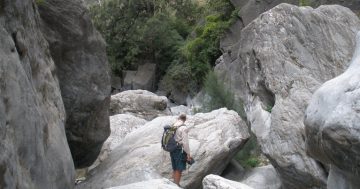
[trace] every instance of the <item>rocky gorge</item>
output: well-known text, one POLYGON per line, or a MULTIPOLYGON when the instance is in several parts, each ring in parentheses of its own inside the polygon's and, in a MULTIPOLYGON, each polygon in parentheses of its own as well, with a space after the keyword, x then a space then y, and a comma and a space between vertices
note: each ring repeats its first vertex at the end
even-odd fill
POLYGON ((240 7, 239 19, 227 32, 221 41, 222 54, 217 61, 214 69, 216 74, 226 86, 233 90, 235 97, 243 102, 246 119, 233 110, 222 108, 207 113, 196 112, 190 107, 172 107, 168 98, 145 90, 148 83, 153 86, 153 77, 145 74, 147 79, 134 84, 140 78, 132 79, 130 89, 136 86, 144 90, 127 90, 110 96, 111 88, 110 71, 107 61, 104 41, 92 24, 87 8, 81 0, 0 0, 0 188, 9 189, 17 188, 92 189, 180 188, 172 182, 169 154, 161 149, 160 140, 165 125, 172 124, 180 112, 187 112, 188 116, 186 123, 189 129, 190 147, 195 163, 184 172, 180 186, 189 189, 319 189, 351 189, 359 187, 359 103, 360 20, 356 14, 358 7, 356 1, 327 1, 321 3, 335 3, 344 5, 323 5, 316 8, 294 5, 299 1, 231 1, 234 5, 240 7), (255 136, 262 152, 269 161, 268 165, 244 171, 233 159, 251 138, 251 133, 255 136), (88 168, 86 179, 75 186, 75 171, 79 168, 88 168), (238 171, 227 177, 222 173, 230 166, 238 171))

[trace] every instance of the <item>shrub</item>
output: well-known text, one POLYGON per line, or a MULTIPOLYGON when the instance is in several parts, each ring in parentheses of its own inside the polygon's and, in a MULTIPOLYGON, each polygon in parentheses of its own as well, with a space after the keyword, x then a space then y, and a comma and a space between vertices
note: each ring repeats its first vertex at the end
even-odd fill
POLYGON ((238 10, 236 10, 229 0, 208 0, 208 6, 205 12, 205 18, 203 22, 199 22, 199 25, 194 29, 195 37, 188 39, 182 50, 183 55, 185 56, 190 66, 193 75, 197 82, 199 89, 202 85, 208 71, 214 66, 216 60, 222 53, 219 48, 220 44, 220 40, 223 35, 228 28, 236 21, 237 15, 238 10))
POLYGON ((186 0, 179 2, 175 1, 171 2, 160 0, 151 1, 141 0, 106 0, 102 4, 92 6, 90 10, 94 23, 97 28, 104 37, 107 43, 107 52, 113 73, 121 74, 122 70, 128 69, 132 70, 137 68, 137 66, 145 61, 149 61, 153 63, 157 64, 157 69, 158 78, 163 75, 172 62, 180 56, 179 50, 185 39, 192 29, 190 25, 194 23, 198 16, 197 7, 191 0, 186 0))
POLYGON ((170 67, 165 75, 161 81, 160 86, 161 84, 161 90, 163 90, 167 93, 169 93, 173 91, 178 91, 184 93, 190 93, 195 91, 195 86, 194 88, 195 83, 192 81, 194 81, 192 77, 190 69, 188 65, 183 63, 175 63, 170 66, 170 67))
POLYGON ((260 163, 259 159, 258 159, 255 157, 251 157, 245 161, 245 166, 248 167, 253 167, 251 168, 256 167, 260 164, 260 163))
POLYGON ((259 157, 261 152, 260 149, 260 148, 257 142, 256 136, 252 134, 250 139, 247 142, 243 148, 236 154, 235 159, 245 168, 250 168, 258 166, 260 163, 259 157))
POLYGON ((219 80, 215 73, 211 70, 207 75, 204 84, 204 90, 206 94, 210 98, 204 98, 203 101, 203 111, 206 112, 225 107, 230 110, 234 110, 235 111, 246 121, 246 117, 245 112, 243 108, 243 104, 241 100, 235 98, 235 96, 233 92, 228 88, 227 88, 223 82, 219 80))
POLYGON ((45 2, 45 0, 35 0, 35 3, 39 6, 43 5, 45 2))
POLYGON ((310 0, 299 0, 299 6, 311 6, 311 4, 310 0))

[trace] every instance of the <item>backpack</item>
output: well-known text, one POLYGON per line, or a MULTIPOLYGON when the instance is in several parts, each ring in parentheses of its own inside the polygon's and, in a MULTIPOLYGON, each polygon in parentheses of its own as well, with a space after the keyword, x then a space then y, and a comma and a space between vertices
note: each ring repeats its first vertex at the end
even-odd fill
POLYGON ((166 125, 164 128, 164 131, 162 137, 161 144, 163 149, 168 152, 173 152, 178 146, 177 142, 175 141, 175 137, 176 131, 178 128, 178 127, 166 125))

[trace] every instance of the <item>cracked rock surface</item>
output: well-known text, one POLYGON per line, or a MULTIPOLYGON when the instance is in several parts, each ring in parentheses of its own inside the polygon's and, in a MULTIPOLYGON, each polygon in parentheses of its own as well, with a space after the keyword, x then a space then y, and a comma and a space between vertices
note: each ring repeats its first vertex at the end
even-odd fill
POLYGON ((341 74, 347 67, 355 46, 355 34, 360 28, 360 20, 350 9, 336 5, 321 6, 316 9, 309 7, 299 7, 288 4, 281 4, 259 16, 242 30, 238 48, 234 51, 222 55, 216 67, 216 72, 234 91, 236 95, 244 101, 246 113, 252 130, 256 135, 261 148, 279 174, 284 188, 326 188, 326 181, 327 173, 321 164, 307 155, 305 151, 305 129, 303 121, 305 109, 314 91, 324 82, 341 74))

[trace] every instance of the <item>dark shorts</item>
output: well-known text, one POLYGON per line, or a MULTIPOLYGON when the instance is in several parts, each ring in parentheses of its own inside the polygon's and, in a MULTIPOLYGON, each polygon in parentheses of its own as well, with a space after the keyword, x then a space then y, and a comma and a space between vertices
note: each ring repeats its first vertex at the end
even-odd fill
POLYGON ((186 159, 187 155, 185 151, 184 151, 180 148, 179 148, 174 151, 170 153, 171 161, 172 165, 172 169, 175 171, 176 170, 182 171, 186 169, 186 159))

